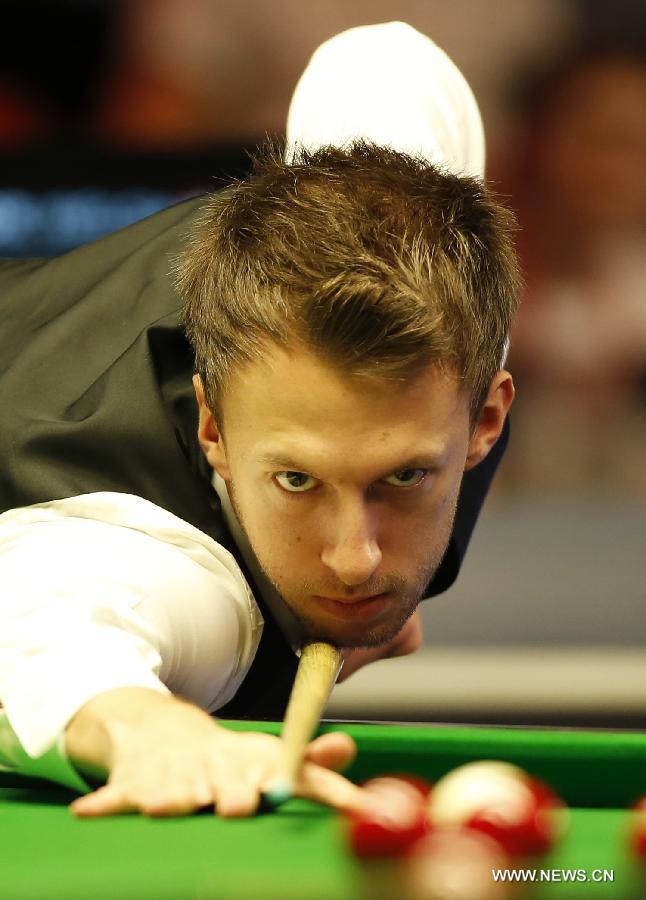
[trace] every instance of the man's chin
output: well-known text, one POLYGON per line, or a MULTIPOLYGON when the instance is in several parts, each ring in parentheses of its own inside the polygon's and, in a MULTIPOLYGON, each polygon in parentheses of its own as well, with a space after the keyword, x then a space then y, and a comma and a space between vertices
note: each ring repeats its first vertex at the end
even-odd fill
POLYGON ((411 610, 410 614, 403 619, 371 624, 325 622, 299 617, 305 634, 306 641, 323 641, 339 647, 351 649, 375 647, 388 643, 396 637, 414 610, 411 610))

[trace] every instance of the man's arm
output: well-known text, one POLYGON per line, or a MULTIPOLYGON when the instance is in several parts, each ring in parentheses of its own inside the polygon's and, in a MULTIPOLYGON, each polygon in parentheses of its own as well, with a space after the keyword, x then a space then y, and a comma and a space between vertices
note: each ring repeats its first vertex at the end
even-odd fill
MULTIPOLYGON (((135 810, 154 815, 180 815, 212 803, 222 815, 242 815, 254 811, 266 780, 276 777, 281 744, 277 737, 258 734, 235 734, 212 720, 205 709, 224 701, 250 665, 255 647, 242 633, 240 611, 252 612, 244 601, 238 605, 232 586, 221 573, 217 563, 212 572, 172 547, 134 529, 73 516, 59 521, 35 508, 0 517, 0 635, 0 699, 5 729, 13 741, 4 761, 12 769, 51 778, 79 789, 55 764, 48 770, 45 762, 59 744, 69 768, 108 784, 78 800, 72 811, 80 815, 98 815, 135 810), (179 685, 186 685, 204 704, 204 708, 172 694, 160 674, 179 685)), ((334 771, 354 757, 353 740, 341 734, 325 736, 312 743, 299 788, 301 795, 343 808, 361 804, 362 792, 334 771)), ((184 549, 189 535, 181 536, 184 549)))
MULTIPOLYGON (((75 716, 66 729, 66 751, 81 772, 109 783, 72 803, 71 811, 78 816, 98 816, 137 811, 153 816, 183 815, 212 804, 220 816, 244 816, 256 812, 263 790, 269 787, 280 772, 281 740, 271 735, 232 732, 221 726, 202 710, 174 696, 161 696, 147 689, 125 688, 107 692, 92 699, 75 716)), ((362 791, 335 771, 351 762, 356 752, 353 740, 341 732, 321 736, 310 743, 296 791, 297 795, 341 809, 366 809, 371 802, 362 791)))

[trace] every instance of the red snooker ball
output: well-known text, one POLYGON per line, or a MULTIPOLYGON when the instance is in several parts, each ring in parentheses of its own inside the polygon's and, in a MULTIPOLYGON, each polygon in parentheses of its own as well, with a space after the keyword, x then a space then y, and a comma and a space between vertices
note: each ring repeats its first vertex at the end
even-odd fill
POLYGON ((548 852, 563 832, 565 805, 550 787, 525 773, 522 769, 507 763, 492 761, 481 761, 462 766, 454 770, 437 783, 429 802, 429 818, 433 826, 465 825, 487 834, 494 839, 513 857, 535 856, 548 852))
POLYGON ((637 801, 632 807, 632 813, 630 823, 630 846, 633 854, 646 863, 646 795, 637 801))
POLYGON ((367 781, 363 786, 375 802, 370 812, 350 813, 348 825, 348 841, 353 854, 360 858, 390 858, 401 857, 421 837, 428 832, 427 807, 427 784, 416 780, 415 784, 401 777, 385 776, 367 781))

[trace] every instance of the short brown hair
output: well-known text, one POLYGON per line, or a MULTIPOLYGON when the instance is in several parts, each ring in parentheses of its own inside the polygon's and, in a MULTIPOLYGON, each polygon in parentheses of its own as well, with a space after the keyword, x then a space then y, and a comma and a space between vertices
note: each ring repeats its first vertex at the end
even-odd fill
POLYGON ((182 298, 185 329, 195 352, 195 368, 204 385, 207 404, 218 418, 227 381, 237 368, 262 356, 271 342, 284 346, 297 342, 349 374, 399 379, 412 377, 432 360, 455 373, 470 396, 472 421, 476 418, 495 372, 500 368, 521 285, 512 241, 513 217, 478 180, 449 174, 421 159, 365 142, 357 142, 346 150, 327 147, 314 152, 300 151, 290 163, 284 162, 278 148, 269 146, 255 159, 251 176, 210 196, 192 230, 188 243, 176 265, 177 286, 182 298))

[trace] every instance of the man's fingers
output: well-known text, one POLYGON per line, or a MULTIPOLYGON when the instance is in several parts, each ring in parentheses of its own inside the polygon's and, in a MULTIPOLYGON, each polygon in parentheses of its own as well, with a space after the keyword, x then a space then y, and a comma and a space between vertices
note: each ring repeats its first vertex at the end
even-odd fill
POLYGON ((419 608, 408 620, 397 635, 389 642, 376 647, 347 649, 343 651, 344 663, 336 683, 341 683, 362 667, 378 660, 409 655, 418 651, 423 643, 423 629, 419 608))
POLYGON ((79 798, 69 805, 71 812, 78 817, 96 817, 138 812, 148 816, 159 817, 186 815, 214 802, 213 792, 208 786, 203 784, 192 786, 183 790, 178 790, 171 794, 160 790, 146 796, 135 799, 130 797, 123 789, 112 784, 107 784, 91 794, 79 798))
POLYGON ((353 762, 356 757, 357 751, 356 742, 348 735, 341 732, 335 732, 318 736, 309 744, 306 752, 305 759, 320 766, 338 771, 344 769, 353 762))
POLYGON ((242 782, 233 782, 220 789, 215 809, 216 813, 223 817, 240 817, 253 815, 257 811, 260 801, 260 788, 258 784, 254 784, 242 782))
MULTIPOLYGON (((98 817, 137 812, 154 817, 187 815, 212 804, 217 814, 223 817, 240 817, 254 815, 260 803, 261 791, 271 778, 280 757, 281 745, 277 738, 268 740, 267 736, 257 736, 259 740, 250 739, 239 743, 236 754, 227 746, 218 746, 219 753, 208 756, 202 767, 191 766, 179 773, 161 767, 154 777, 149 771, 135 780, 130 773, 113 772, 110 782, 92 793, 77 799, 70 806, 71 813, 78 817, 98 817)), ((356 745, 351 737, 340 731, 320 736, 308 745, 296 794, 342 810, 365 808, 365 793, 339 774, 338 770, 350 764, 356 756, 356 745)))
POLYGON ((418 651, 421 647, 423 643, 423 628, 420 610, 418 608, 415 613, 410 617, 391 644, 387 657, 395 657, 412 654, 418 651))
POLYGON ((137 805, 127 801, 122 791, 113 785, 107 784, 92 793, 76 799, 70 804, 69 808, 74 815, 80 817, 93 817, 123 813, 137 812, 137 805))
POLYGON ((321 767, 310 762, 306 762, 303 766, 301 776, 297 785, 297 795, 330 806, 340 811, 347 812, 353 811, 370 813, 375 811, 378 805, 369 792, 355 785, 337 772, 321 767))

